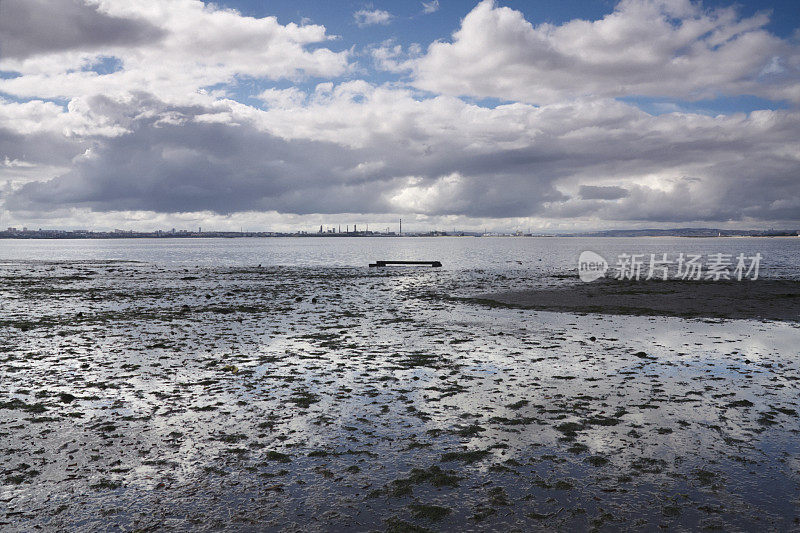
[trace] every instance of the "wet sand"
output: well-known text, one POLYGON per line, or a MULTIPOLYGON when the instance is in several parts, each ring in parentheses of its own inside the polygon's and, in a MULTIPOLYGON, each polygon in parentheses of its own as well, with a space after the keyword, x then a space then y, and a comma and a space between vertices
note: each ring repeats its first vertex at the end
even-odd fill
POLYGON ((137 263, 92 262, 30 263, 0 264, 0 528, 4 531, 58 530, 483 531, 666 529, 785 530, 797 526, 800 470, 799 323, 793 322, 547 312, 454 300, 451 295, 525 286, 530 273, 343 268, 169 268, 137 263))
POLYGON ((650 315, 709 318, 784 320, 800 321, 800 281, 778 280, 733 281, 652 281, 599 281, 566 287, 519 290, 478 295, 470 299, 476 302, 506 305, 514 307, 565 312, 587 312, 607 314, 650 315))

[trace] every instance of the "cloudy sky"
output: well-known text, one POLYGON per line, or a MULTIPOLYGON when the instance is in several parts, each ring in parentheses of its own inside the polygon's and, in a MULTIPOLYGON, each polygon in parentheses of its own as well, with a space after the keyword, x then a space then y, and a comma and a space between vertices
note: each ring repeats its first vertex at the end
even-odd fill
POLYGON ((0 0, 0 225, 52 228, 182 228, 282 230, 355 223, 394 228, 400 216, 406 229, 478 229, 551 231, 614 227, 800 227, 800 13, 794 0, 778 1, 605 0, 387 1, 234 0, 206 3, 199 0, 0 0))

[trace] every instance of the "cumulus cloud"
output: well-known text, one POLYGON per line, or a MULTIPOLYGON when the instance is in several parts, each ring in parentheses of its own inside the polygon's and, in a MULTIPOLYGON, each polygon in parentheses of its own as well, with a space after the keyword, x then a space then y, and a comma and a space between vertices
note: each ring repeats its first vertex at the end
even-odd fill
POLYGON ((796 219, 800 193, 796 178, 800 155, 791 140, 800 136, 800 118, 796 112, 765 111, 742 115, 712 117, 688 114, 651 116, 632 106, 609 99, 536 107, 519 103, 488 109, 446 96, 419 100, 412 91, 355 81, 321 86, 300 98, 294 91, 263 111, 228 100, 208 105, 176 106, 144 93, 121 101, 97 95, 70 112, 82 115, 91 110, 95 121, 124 123, 125 133, 109 137, 96 132, 91 156, 74 158, 69 171, 44 183, 26 183, 7 194, 6 207, 20 212, 41 213, 61 207, 88 208, 99 211, 146 210, 157 212, 206 211, 220 214, 264 210, 292 213, 415 213, 433 216, 566 218, 592 215, 607 220, 691 220, 796 219))
POLYGON ((341 179, 331 179, 339 166, 348 167, 355 164, 352 155, 318 142, 287 142, 265 132, 259 132, 245 121, 207 120, 216 115, 230 118, 230 109, 225 105, 176 107, 156 100, 149 95, 139 95, 139 100, 127 102, 111 102, 105 97, 93 97, 89 105, 114 113, 119 106, 146 111, 132 120, 127 134, 106 140, 88 157, 75 161, 70 170, 57 178, 44 183, 28 183, 11 193, 5 205, 16 210, 45 211, 56 206, 86 207, 100 211, 137 209, 170 212, 209 210, 225 214, 238 211, 271 209, 320 211, 335 205, 335 194, 330 192, 326 203, 316 194, 326 187, 326 181, 335 189, 344 186, 341 179))
POLYGON ((518 12, 484 1, 468 14, 451 42, 435 42, 425 50, 391 41, 368 48, 372 61, 393 72, 411 72, 411 84, 373 82, 343 76, 355 73, 350 51, 336 51, 324 26, 281 25, 274 17, 254 18, 192 0, 153 0, 144 4, 108 0, 74 5, 90 11, 92 23, 115 25, 127 21, 158 29, 157 42, 122 39, 101 44, 88 38, 63 47, 29 46, 15 57, 0 56, 0 69, 19 73, 0 82, 0 91, 20 98, 0 98, 0 203, 12 219, 63 221, 92 214, 109 221, 115 212, 129 220, 256 220, 338 213, 372 213, 373 220, 396 216, 431 221, 538 220, 548 224, 560 221, 647 222, 800 220, 800 113, 796 108, 708 116, 676 105, 674 111, 654 116, 615 97, 646 94, 694 98, 706 93, 788 95, 796 85, 797 54, 792 45, 764 31, 764 15, 742 20, 732 9, 706 10, 686 1, 625 0, 601 21, 532 26, 518 12), (258 80, 255 100, 234 100, 234 79, 258 80), (460 96, 505 98, 509 103, 487 107, 460 96))
MULTIPOLYGON (((13 180, 27 180, 33 177, 52 177, 52 172, 63 171, 68 168, 74 158, 84 152, 90 146, 72 132, 83 130, 87 124, 85 118, 75 114, 65 113, 62 107, 50 102, 34 101, 21 103, 7 101, 0 97, 0 153, 4 163, 0 169, 0 177, 13 180)), ((102 127, 97 128, 98 133, 102 133, 102 127)))
POLYGON ((375 65, 378 69, 395 73, 402 73, 412 68, 413 60, 422 54, 422 50, 419 44, 413 43, 405 49, 393 39, 390 39, 368 49, 369 53, 372 58, 375 65))
POLYGON ((80 0, 66 0, 55 2, 44 0, 4 0, 0 5, 0 57, 22 59, 41 54, 77 49, 96 50, 109 46, 128 46, 158 42, 165 34, 161 28, 143 19, 115 17, 101 11, 97 4, 88 4, 80 0))
POLYGON ((258 95, 258 98, 264 101, 270 108, 278 108, 289 109, 298 107, 306 100, 307 96, 303 91, 295 87, 291 87, 286 89, 277 89, 273 88, 267 89, 258 95))
POLYGON ((637 95, 674 97, 686 99, 714 98, 720 94, 733 95, 748 94, 800 102, 800 49, 797 44, 777 38, 764 29, 769 20, 767 14, 761 13, 748 18, 739 17, 734 8, 705 9, 689 0, 622 0, 612 13, 597 21, 575 20, 560 25, 544 24, 534 26, 518 11, 496 5, 493 0, 483 0, 464 19, 450 42, 434 42, 425 55, 412 65, 415 86, 432 92, 481 97, 490 97, 541 104, 582 96, 613 97, 637 95))
POLYGON ((392 14, 387 11, 378 9, 363 9, 355 12, 353 15, 357 25, 360 27, 364 27, 372 25, 388 25, 391 21, 393 17, 392 14))
MULTIPOLYGON (((21 28, 24 35, 31 28, 33 41, 41 46, 26 45, 24 54, 17 56, 0 55, 0 70, 16 72, 21 76, 0 80, 0 91, 22 98, 73 98, 87 95, 147 91, 174 100, 186 101, 205 87, 232 82, 235 76, 271 79, 300 79, 306 77, 327 77, 340 75, 350 70, 349 51, 336 52, 322 45, 332 41, 323 26, 314 25, 280 24, 275 17, 256 18, 243 16, 234 11, 206 5, 198 0, 152 0, 146 3, 107 0, 99 4, 74 4, 82 14, 87 10, 95 15, 88 21, 68 19, 59 25, 63 34, 70 36, 69 46, 57 46, 34 31, 43 17, 52 16, 44 7, 31 16, 23 9, 12 9, 8 15, 4 14, 0 40, 21 48, 8 28, 21 28), (120 67, 109 74, 92 67, 104 58, 112 58, 120 67), (121 26, 130 29, 117 38, 107 38, 119 30, 121 26), (91 32, 83 33, 86 25, 91 25, 91 32), (161 37, 153 40, 153 32, 161 37)), ((63 2, 45 2, 49 7, 63 2)))

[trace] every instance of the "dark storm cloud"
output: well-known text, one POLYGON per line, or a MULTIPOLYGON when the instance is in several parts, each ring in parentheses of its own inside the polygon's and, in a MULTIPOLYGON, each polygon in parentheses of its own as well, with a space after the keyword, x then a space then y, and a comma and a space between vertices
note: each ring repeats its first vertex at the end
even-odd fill
POLYGON ((500 150, 482 154, 465 154, 461 146, 446 139, 439 140, 431 154, 421 158, 413 156, 395 137, 376 136, 368 147, 353 149, 329 142, 305 140, 285 140, 255 128, 252 124, 204 122, 199 117, 229 111, 229 107, 168 106, 150 94, 138 93, 135 99, 123 102, 100 96, 86 100, 93 116, 127 127, 130 133, 116 137, 95 139, 92 154, 75 162, 68 172, 52 180, 25 184, 8 196, 4 207, 13 211, 43 213, 61 207, 87 207, 97 211, 148 210, 165 213, 207 210, 222 214, 253 210, 274 210, 287 213, 391 212, 404 209, 388 201, 404 185, 405 176, 417 176, 422 186, 434 184, 441 175, 455 172, 464 174, 464 181, 426 209, 439 214, 470 214, 474 216, 523 216, 540 209, 542 201, 555 201, 565 198, 549 182, 553 179, 533 176, 521 180, 519 173, 553 159, 534 150, 500 150), (380 161, 380 168, 367 173, 353 172, 361 162, 380 161))
POLYGON ((18 160, 33 164, 50 165, 64 165, 69 164, 72 158, 83 152, 86 148, 86 143, 73 139, 68 139, 61 135, 48 132, 42 132, 26 134, 21 134, 0 126, 0 157, 12 160, 18 160))
POLYGON ((714 166, 704 178, 685 177, 674 180, 670 187, 665 189, 633 185, 628 188, 626 196, 613 202, 583 197, 572 202, 550 205, 543 214, 555 218, 567 218, 583 216, 593 216, 603 220, 678 223, 694 221, 734 222, 746 219, 784 221, 800 221, 800 166, 795 158, 755 155, 744 161, 722 162, 714 166))
POLYGON ((579 190, 579 195, 582 199, 589 200, 616 200, 629 196, 629 191, 622 187, 614 186, 598 186, 582 185, 579 190))
MULTIPOLYGON (((450 127, 459 123, 461 110, 432 122, 409 101, 411 119, 403 120, 399 106, 394 128, 365 137, 364 142, 345 145, 332 141, 282 136, 265 131, 264 124, 274 126, 281 116, 261 113, 238 115, 232 103, 184 106, 167 104, 151 94, 140 93, 129 99, 90 97, 81 105, 95 121, 123 126, 128 132, 114 137, 84 138, 93 150, 73 161, 68 172, 49 181, 23 184, 8 194, 5 207, 13 212, 44 213, 66 207, 83 207, 98 211, 140 210, 164 213, 208 211, 220 214, 273 210, 283 213, 414 213, 491 218, 539 216, 551 218, 596 217, 605 220, 687 221, 691 220, 800 219, 800 164, 787 141, 798 128, 796 115, 774 112, 727 118, 672 116, 653 117, 615 103, 588 109, 529 110, 541 134, 524 142, 516 134, 497 130, 476 146, 474 137, 450 127), (605 186, 611 179, 621 185, 605 186), (502 147, 511 139, 514 147, 502 147), (598 127, 612 123, 613 129, 598 127)), ((313 113, 288 115, 286 124, 315 130, 313 113)), ((60 147, 62 160, 79 150, 72 145, 60 147)), ((334 107, 339 118, 352 112, 334 107)), ((356 127, 376 130, 369 123, 356 127)))
POLYGON ((49 182, 27 184, 10 197, 6 205, 12 209, 45 210, 50 206, 63 205, 88 207, 99 211, 137 209, 170 212, 205 210, 226 214, 239 211, 276 209, 299 211, 325 211, 327 203, 336 203, 325 178, 336 172, 302 156, 305 151, 321 155, 332 166, 342 154, 311 142, 289 144, 272 136, 260 134, 246 127, 238 128, 217 124, 188 124, 182 126, 144 127, 131 134, 108 141, 93 158, 79 164, 71 171, 49 182))
POLYGON ((113 17, 98 11, 97 6, 87 5, 80 0, 63 0, 55 2, 44 0, 0 0, 0 58, 24 59, 38 54, 64 51, 82 48, 87 49, 119 45, 132 45, 155 41, 163 36, 162 30, 144 21, 113 17))
MULTIPOLYGON (((332 144, 309 141, 288 142, 245 125, 198 122, 192 119, 210 110, 199 107, 167 107, 147 95, 140 95, 127 109, 150 109, 155 116, 128 121, 131 133, 103 141, 92 155, 77 162, 68 173, 46 182, 28 183, 9 196, 5 207, 15 210, 43 212, 58 206, 87 207, 100 211, 127 209, 151 210, 164 213, 207 210, 225 214, 239 211, 276 209, 293 212, 323 212, 348 207, 375 208, 373 192, 380 187, 375 183, 354 202, 354 189, 358 189, 358 182, 345 183, 341 171, 357 163, 355 155, 332 144), (181 123, 162 123, 165 117, 181 123)), ((114 115, 125 115, 121 106, 102 97, 91 100, 93 108, 114 115)))

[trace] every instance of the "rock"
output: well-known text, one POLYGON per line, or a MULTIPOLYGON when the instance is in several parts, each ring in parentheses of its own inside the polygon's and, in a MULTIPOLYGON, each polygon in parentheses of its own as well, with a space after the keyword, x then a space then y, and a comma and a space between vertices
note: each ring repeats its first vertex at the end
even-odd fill
POLYGON ((65 393, 61 392, 63 393, 59 393, 59 398, 61 402, 65 403, 69 403, 73 402, 76 398, 73 394, 65 393))

